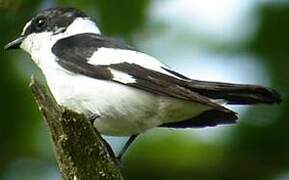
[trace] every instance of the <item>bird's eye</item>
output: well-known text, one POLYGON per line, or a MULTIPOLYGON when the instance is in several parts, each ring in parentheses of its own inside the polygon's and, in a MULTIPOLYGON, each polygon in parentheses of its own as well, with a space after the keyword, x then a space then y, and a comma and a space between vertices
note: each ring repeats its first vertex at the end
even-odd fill
POLYGON ((36 31, 39 31, 37 32, 42 31, 46 28, 47 24, 47 20, 44 18, 40 18, 36 19, 36 21, 35 27, 36 31))

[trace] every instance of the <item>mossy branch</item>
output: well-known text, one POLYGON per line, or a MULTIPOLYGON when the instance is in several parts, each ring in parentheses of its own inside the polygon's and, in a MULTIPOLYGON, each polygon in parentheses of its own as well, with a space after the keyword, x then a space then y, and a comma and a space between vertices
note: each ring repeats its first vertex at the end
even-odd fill
POLYGON ((41 111, 48 126, 53 143, 55 156, 61 173, 64 180, 81 180, 106 179, 119 180, 123 179, 116 159, 109 145, 107 145, 100 135, 84 115, 72 111, 58 105, 46 86, 39 83, 32 78, 31 85, 30 85, 35 99, 40 110, 41 111))

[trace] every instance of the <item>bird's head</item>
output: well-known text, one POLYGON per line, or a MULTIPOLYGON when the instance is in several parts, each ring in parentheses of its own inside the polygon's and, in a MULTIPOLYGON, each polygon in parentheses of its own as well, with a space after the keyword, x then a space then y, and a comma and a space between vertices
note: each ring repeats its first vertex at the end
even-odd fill
POLYGON ((44 45, 48 46, 54 44, 57 40, 77 34, 86 33, 91 33, 100 34, 100 31, 95 22, 91 20, 91 18, 81 11, 74 8, 61 8, 52 8, 44 10, 37 14, 36 16, 26 23, 20 36, 15 40, 9 43, 5 47, 5 49, 16 49, 21 48, 31 54, 33 50, 41 48, 44 45))

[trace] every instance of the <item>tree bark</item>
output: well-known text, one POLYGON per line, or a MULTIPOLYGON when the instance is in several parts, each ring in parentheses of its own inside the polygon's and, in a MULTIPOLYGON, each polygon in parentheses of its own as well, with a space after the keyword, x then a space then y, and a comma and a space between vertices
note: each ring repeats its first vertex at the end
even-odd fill
POLYGON ((47 87, 37 82, 32 77, 31 86, 33 94, 38 106, 44 117, 45 121, 48 126, 53 143, 55 156, 61 173, 64 180, 85 180, 104 179, 121 180, 123 178, 120 172, 118 161, 115 157, 111 148, 104 140, 85 116, 67 109, 57 104, 47 87))

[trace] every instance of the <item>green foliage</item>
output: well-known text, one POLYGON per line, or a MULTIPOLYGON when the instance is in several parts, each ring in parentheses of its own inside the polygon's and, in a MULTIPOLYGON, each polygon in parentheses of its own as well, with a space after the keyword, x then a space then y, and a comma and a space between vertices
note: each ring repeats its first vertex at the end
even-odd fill
MULTIPOLYGON (((35 140, 33 137, 36 133, 37 120, 40 119, 35 108, 30 92, 26 87, 27 85, 19 75, 19 72, 15 65, 16 58, 10 53, 2 52, 0 55, 0 80, 1 84, 0 93, 0 97, 1 101, 0 106, 0 112, 1 116, 0 121, 0 173, 9 162, 21 156, 31 156, 36 151, 34 146, 35 140)), ((14 37, 15 37, 19 34, 21 30, 14 27, 21 27, 26 20, 33 14, 33 9, 36 9, 39 2, 34 0, 26 1, 22 1, 1 1, 0 6, 0 11, 1 15, 0 18, 1 26, 0 30, 1 36, 0 46, 2 47, 14 37)))

